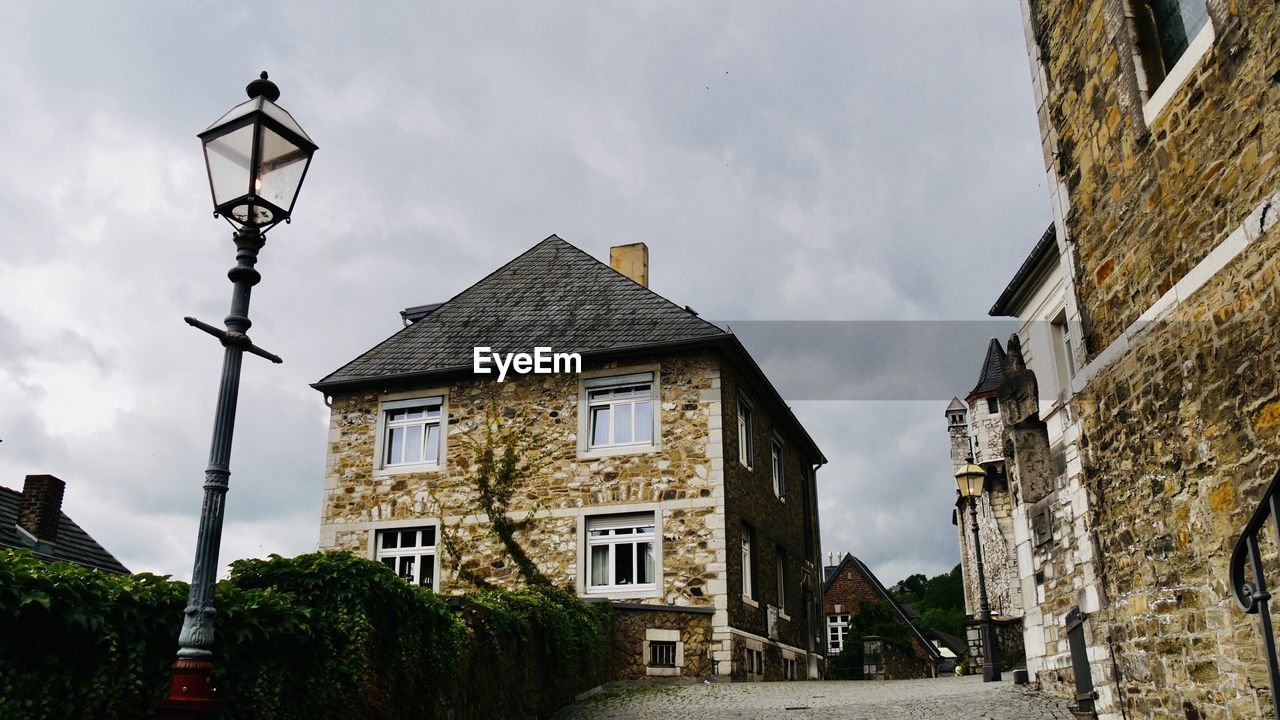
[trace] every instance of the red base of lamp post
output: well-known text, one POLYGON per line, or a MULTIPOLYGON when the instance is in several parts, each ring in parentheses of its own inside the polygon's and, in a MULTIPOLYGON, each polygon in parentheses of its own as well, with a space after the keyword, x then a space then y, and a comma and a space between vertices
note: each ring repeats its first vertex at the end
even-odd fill
POLYGON ((162 720, 209 720, 216 717, 221 709, 222 703, 214 699, 217 690, 213 685, 213 663, 205 660, 178 659, 171 665, 172 673, 170 692, 166 698, 154 702, 153 706, 162 720))

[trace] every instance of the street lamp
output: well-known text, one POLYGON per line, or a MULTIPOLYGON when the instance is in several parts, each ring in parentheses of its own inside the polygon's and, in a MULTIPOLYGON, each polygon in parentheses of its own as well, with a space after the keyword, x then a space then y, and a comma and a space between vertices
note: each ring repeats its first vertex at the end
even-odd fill
POLYGON ((251 290, 261 279, 254 267, 267 231, 282 221, 288 221, 316 146, 287 111, 275 104, 280 91, 264 72, 245 89, 250 99, 232 109, 198 136, 202 141, 216 216, 224 217, 234 228, 237 265, 227 273, 234 286, 230 314, 224 319, 225 331, 187 316, 185 322, 219 339, 225 349, 192 576, 192 580, 168 697, 155 703, 164 718, 206 718, 215 715, 220 704, 214 698, 212 650, 214 642, 214 594, 241 367, 244 351, 279 363, 283 360, 255 345, 246 334, 251 325, 248 315, 251 290))
POLYGON ((1001 677, 998 665, 998 649, 994 641, 990 609, 987 592, 976 508, 977 500, 983 493, 986 471, 981 467, 970 462, 959 469, 954 475, 961 496, 968 499, 978 575, 980 632, 983 649, 983 682, 1000 681, 1001 677))

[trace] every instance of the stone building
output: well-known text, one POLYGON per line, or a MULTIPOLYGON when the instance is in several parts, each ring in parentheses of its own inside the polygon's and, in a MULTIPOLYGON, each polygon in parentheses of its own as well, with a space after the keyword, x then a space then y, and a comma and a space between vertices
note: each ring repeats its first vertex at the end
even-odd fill
MULTIPOLYGON (((1004 375, 1005 353, 999 342, 991 340, 975 386, 963 402, 954 397, 947 410, 948 427, 953 472, 971 461, 987 470, 988 476, 983 496, 979 498, 977 510, 989 603, 993 617, 1016 620, 1022 616, 1021 586, 1018 580, 1012 519, 1013 501, 1008 482, 1003 451, 1003 425, 997 392, 1004 375)), ((961 564, 967 614, 977 616, 979 606, 978 580, 968 504, 957 494, 956 507, 952 516, 961 550, 961 564)))
POLYGON ((939 649, 917 624, 919 617, 912 609, 899 603, 865 564, 853 555, 846 553, 837 564, 825 566, 822 600, 828 652, 833 656, 841 652, 852 643, 862 643, 864 638, 851 636, 849 629, 855 626, 860 607, 864 603, 885 603, 892 611, 903 628, 911 648, 909 665, 914 671, 891 677, 882 676, 877 679, 905 679, 909 677, 934 677, 943 658, 939 649))
MULTIPOLYGON (((1041 605, 1046 642, 1039 680, 1047 690, 1088 699, 1096 691, 1099 717, 1259 718, 1272 716, 1266 664, 1256 619, 1235 608, 1226 577, 1230 550, 1280 461, 1280 388, 1275 381, 1280 341, 1274 326, 1280 310, 1277 216, 1280 209, 1280 7, 1270 0, 1021 0, 1063 286, 1062 316, 1070 375, 1060 457, 1049 440, 1052 483, 1025 475, 1051 498, 1027 520, 1055 536, 1041 554, 1041 571, 1057 573, 1058 588, 1046 575, 1041 605), (1050 627, 1074 632, 1088 649, 1085 663, 1068 667, 1050 635, 1050 627)), ((1052 423, 1022 411, 1017 422, 1044 422, 1052 439, 1052 423)), ((1042 386, 1050 375, 1038 368, 1031 372, 1042 386)), ((1026 393, 1026 381, 1008 392, 1026 393)))
POLYGON ((26 475, 21 493, 5 487, 0 487, 0 548, 28 549, 38 559, 48 562, 69 562, 110 573, 129 574, 129 570, 61 510, 66 483, 52 474, 26 475))
POLYGON ((820 549, 815 474, 825 458, 735 336, 649 290, 647 249, 643 244, 613 248, 610 267, 553 235, 446 302, 404 310, 405 328, 315 384, 332 407, 321 524, 321 548, 351 550, 385 562, 411 581, 445 593, 464 591, 478 582, 506 586, 520 583, 517 559, 493 536, 489 519, 476 511, 476 446, 493 427, 517 430, 544 460, 534 477, 515 493, 509 516, 525 525, 514 535, 542 575, 586 599, 614 601, 621 620, 614 658, 618 676, 717 676, 743 680, 818 677, 822 656, 820 549), (581 355, 581 372, 480 375, 474 371, 477 346, 500 353, 531 352, 538 347, 581 355))
POLYGON ((1115 711, 1114 676, 1109 643, 1096 632, 1088 633, 1083 620, 1100 610, 1099 568, 1090 531, 1089 498, 1084 486, 1079 427, 1071 410, 1071 381, 1077 372, 1067 316, 1070 294, 1057 242, 1056 229, 1051 225, 1042 235, 989 312, 993 316, 1018 318, 1018 331, 1009 339, 1004 374, 997 395, 1003 422, 1003 449, 1013 504, 1013 528, 1019 580, 1024 600, 1023 640, 1029 676, 1049 691, 1068 697, 1075 696, 1073 661, 1089 667, 1096 698, 1088 698, 1103 715, 1115 711))

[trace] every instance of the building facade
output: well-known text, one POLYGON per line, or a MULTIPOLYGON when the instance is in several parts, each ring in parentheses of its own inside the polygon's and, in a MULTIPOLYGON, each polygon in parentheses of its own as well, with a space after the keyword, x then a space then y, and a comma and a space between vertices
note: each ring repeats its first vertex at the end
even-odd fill
MULTIPOLYGON (((1049 460, 1066 466, 1045 498, 1030 503, 1029 533, 1049 531, 1053 541, 1033 545, 1032 566, 1055 573, 1058 589, 1046 578, 1041 607, 1045 641, 1039 678, 1045 688, 1068 696, 1092 688, 1099 717, 1259 718, 1272 716, 1266 661, 1256 620, 1235 608, 1226 576, 1231 548, 1280 463, 1280 391, 1274 379, 1280 344, 1276 215, 1280 205, 1280 8, 1267 0, 1022 0, 1063 288, 1062 302, 1070 388, 1062 408, 1062 455, 1055 453, 1053 416, 1036 417, 1049 439, 1049 460), (1085 664, 1067 666, 1056 633, 1066 633, 1087 647, 1085 664)), ((1042 387, 1053 374, 1042 366, 1031 371, 1042 387)))
POLYGON ((866 565, 852 554, 846 553, 836 564, 825 566, 822 602, 828 652, 833 656, 838 654, 854 643, 863 644, 863 638, 854 636, 848 631, 855 626, 860 607, 864 603, 882 603, 888 606, 903 629, 910 647, 908 651, 910 672, 898 677, 873 672, 863 675, 879 674, 878 679, 905 679, 909 677, 935 677, 944 658, 933 640, 916 625, 919 618, 914 611, 898 602, 866 565))
POLYGON ((332 406, 320 544, 324 549, 347 549, 380 560, 411 581, 448 594, 483 584, 510 586, 522 583, 518 559, 494 536, 489 518, 476 511, 478 446, 491 429, 514 432, 525 443, 520 452, 540 458, 534 473, 513 495, 509 515, 518 526, 514 536, 544 577, 588 600, 614 601, 624 633, 613 653, 621 676, 720 676, 740 680, 816 678, 822 657, 820 551, 815 476, 823 455, 734 336, 647 289, 647 247, 614 248, 611 268, 553 235, 447 302, 405 310, 406 328, 317 383, 332 406), (477 375, 475 347, 511 353, 542 347, 582 356, 580 372, 477 375))

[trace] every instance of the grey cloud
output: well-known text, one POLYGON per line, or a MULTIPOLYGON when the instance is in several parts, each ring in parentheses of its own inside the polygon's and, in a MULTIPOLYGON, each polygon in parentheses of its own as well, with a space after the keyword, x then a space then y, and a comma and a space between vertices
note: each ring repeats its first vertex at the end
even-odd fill
MULTIPOLYGON (((0 426, 20 427, 0 444, 0 483, 13 487, 25 472, 66 468, 75 516, 132 565, 184 575, 201 482, 220 357, 218 346, 180 322, 188 314, 216 323, 227 311, 232 248, 226 226, 212 220, 195 134, 240 99, 243 85, 265 67, 282 86, 282 101, 321 145, 291 225, 273 230, 259 266, 265 280, 254 290, 254 338, 287 360, 278 368, 247 358, 227 518, 237 552, 300 552, 314 547, 324 455, 324 406, 308 384, 396 330, 401 307, 446 299, 553 231, 601 258, 612 243, 648 242, 655 290, 710 317, 731 318, 832 459, 822 491, 825 546, 859 553, 891 582, 898 571, 949 568, 957 551, 944 514, 951 495, 940 409, 923 402, 802 402, 816 393, 778 343, 752 335, 746 321, 979 320, 1049 220, 1019 12, 1008 2, 941 3, 919 0, 893 3, 598 3, 457 5, 230 2, 208 7, 10 5, 0 12, 0 89, 13 109, 0 117, 0 136, 11 139, 0 181, 0 373, 20 376, 0 393, 0 426), (74 433, 47 415, 48 387, 81 370, 95 385, 98 424, 74 433), (936 505, 925 524, 902 509, 925 497, 936 505)), ((868 386, 928 371, 929 396, 968 389, 988 335, 955 339, 955 366, 938 354, 896 367, 892 343, 869 347, 855 335, 824 349, 817 376, 845 382, 854 398, 868 386)))

